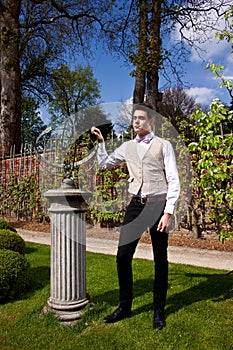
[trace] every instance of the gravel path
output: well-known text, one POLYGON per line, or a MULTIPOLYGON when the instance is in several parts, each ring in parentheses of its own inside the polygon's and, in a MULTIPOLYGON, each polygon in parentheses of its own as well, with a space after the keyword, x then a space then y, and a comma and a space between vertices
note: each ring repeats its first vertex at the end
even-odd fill
MULTIPOLYGON (((233 252, 229 252, 213 250, 201 249, 194 248, 173 246, 169 246, 168 250, 169 258, 169 262, 173 263, 182 264, 186 264, 195 266, 199 266, 216 269, 222 270, 233 271, 233 252)), ((111 239, 98 238, 87 236, 86 241, 87 251, 106 254, 115 255, 117 248, 117 240, 111 239)), ((17 231, 22 237, 26 241, 49 245, 50 243, 50 233, 42 232, 38 232, 20 229, 18 227, 17 231)), ((152 260, 152 250, 150 244, 142 243, 140 242, 137 248, 135 255, 136 258, 140 258, 152 260)))

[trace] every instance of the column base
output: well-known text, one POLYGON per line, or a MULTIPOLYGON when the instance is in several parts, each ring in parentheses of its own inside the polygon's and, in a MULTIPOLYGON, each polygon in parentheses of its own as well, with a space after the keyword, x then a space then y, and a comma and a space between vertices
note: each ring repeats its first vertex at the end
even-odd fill
POLYGON ((88 299, 83 300, 79 302, 80 303, 76 302, 70 304, 69 302, 65 303, 63 303, 51 301, 50 297, 47 302, 47 305, 43 308, 42 312, 45 313, 51 312, 52 313, 57 317, 59 321, 63 322, 66 324, 72 325, 79 320, 80 320, 84 313, 87 311, 87 307, 89 303, 90 303, 88 299))
POLYGON ((54 299, 50 296, 48 300, 47 301, 48 306, 53 309, 57 310, 66 311, 70 311, 77 310, 81 309, 89 303, 89 300, 86 298, 80 299, 82 300, 66 301, 56 300, 54 299))

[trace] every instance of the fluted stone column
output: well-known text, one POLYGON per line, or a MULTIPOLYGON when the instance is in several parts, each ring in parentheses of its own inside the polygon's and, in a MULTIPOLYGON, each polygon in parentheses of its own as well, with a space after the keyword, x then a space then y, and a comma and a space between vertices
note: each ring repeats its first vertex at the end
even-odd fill
POLYGON ((49 209, 51 216, 51 294, 47 302, 48 306, 48 310, 53 311, 57 314, 60 320, 65 321, 73 321, 80 318, 83 313, 84 307, 88 304, 88 300, 86 296, 86 234, 85 219, 86 205, 84 199, 90 196, 89 192, 76 189, 61 189, 50 190, 45 193, 45 197, 50 201, 51 205, 49 209))

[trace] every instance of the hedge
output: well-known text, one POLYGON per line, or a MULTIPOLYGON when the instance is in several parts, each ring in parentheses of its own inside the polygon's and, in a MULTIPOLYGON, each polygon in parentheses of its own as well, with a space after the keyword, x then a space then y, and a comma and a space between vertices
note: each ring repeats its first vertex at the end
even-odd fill
POLYGON ((1 302, 9 300, 14 300, 18 298, 22 293, 26 291, 26 290, 29 285, 29 268, 30 266, 25 257, 20 253, 9 250, 4 249, 0 249, 0 300, 1 302))

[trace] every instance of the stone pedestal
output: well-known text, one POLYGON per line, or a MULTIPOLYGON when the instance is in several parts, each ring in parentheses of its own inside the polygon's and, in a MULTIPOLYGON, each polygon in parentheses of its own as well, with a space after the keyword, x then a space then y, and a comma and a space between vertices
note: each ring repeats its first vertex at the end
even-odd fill
POLYGON ((88 197, 91 193, 77 189, 61 189, 50 190, 45 193, 45 197, 50 201, 51 205, 49 209, 51 216, 51 294, 47 302, 48 306, 48 311, 54 311, 61 321, 73 321, 78 319, 82 316, 84 308, 89 302, 86 296, 86 234, 85 219, 86 205, 84 199, 88 197))

